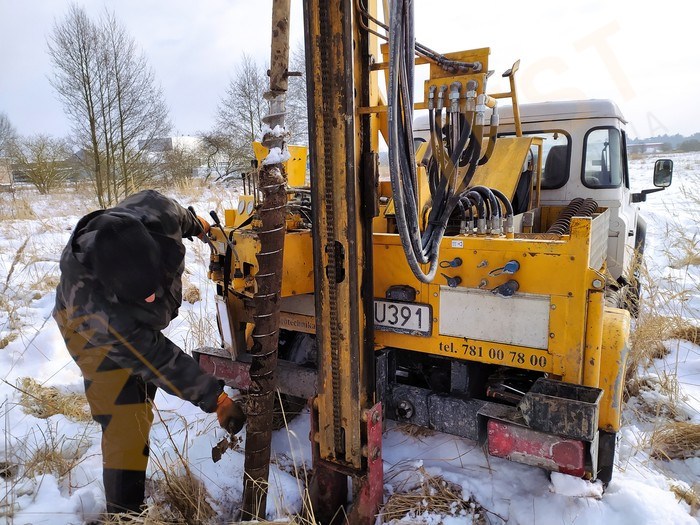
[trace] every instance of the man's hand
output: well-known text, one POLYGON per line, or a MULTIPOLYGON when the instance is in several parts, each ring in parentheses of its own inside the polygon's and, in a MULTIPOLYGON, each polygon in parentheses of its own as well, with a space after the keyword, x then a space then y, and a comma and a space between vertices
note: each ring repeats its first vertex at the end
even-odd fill
POLYGON ((217 399, 217 405, 216 412, 218 421, 221 427, 228 431, 232 435, 237 434, 242 428, 245 422, 246 417, 241 408, 240 404, 234 401, 224 392, 222 392, 217 399))
POLYGON ((200 216, 197 216, 197 218, 201 224, 202 232, 196 236, 202 241, 206 242, 204 237, 209 233, 210 229, 210 225, 205 219, 200 216))

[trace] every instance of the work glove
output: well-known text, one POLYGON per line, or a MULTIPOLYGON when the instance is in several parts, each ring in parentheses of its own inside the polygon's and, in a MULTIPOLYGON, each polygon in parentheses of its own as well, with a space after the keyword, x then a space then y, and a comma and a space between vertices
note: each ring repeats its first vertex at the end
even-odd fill
POLYGON ((222 392, 217 399, 217 405, 216 412, 218 421, 221 427, 228 431, 232 435, 237 434, 242 428, 246 420, 246 417, 239 403, 233 400, 224 392, 222 392))
POLYGON ((210 229, 210 225, 205 219, 200 216, 197 216, 197 218, 201 224, 202 232, 196 236, 202 241, 206 242, 204 237, 209 233, 210 229))

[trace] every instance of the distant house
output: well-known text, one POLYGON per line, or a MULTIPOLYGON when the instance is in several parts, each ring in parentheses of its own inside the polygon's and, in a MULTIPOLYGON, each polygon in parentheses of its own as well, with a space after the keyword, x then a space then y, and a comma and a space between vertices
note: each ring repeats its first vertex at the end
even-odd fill
POLYGON ((636 153, 640 154, 645 153, 658 153, 662 152, 664 147, 664 143, 660 142, 645 142, 647 143, 627 144, 627 151, 630 153, 636 153))
POLYGON ((162 153, 172 151, 178 149, 190 152, 195 152, 200 148, 202 143, 200 138, 191 136, 175 136, 171 137, 165 137, 152 139, 149 141, 141 140, 137 143, 140 150, 144 150, 150 153, 162 153))

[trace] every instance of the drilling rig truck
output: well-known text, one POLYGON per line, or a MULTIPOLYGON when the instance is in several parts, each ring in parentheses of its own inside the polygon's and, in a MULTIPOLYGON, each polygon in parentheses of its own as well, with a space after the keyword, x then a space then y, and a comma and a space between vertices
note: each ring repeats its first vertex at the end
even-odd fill
MULTIPOLYGON (((477 441, 491 455, 571 475, 610 482, 620 421, 631 315, 636 311, 639 289, 634 270, 635 257, 644 249, 645 226, 636 203, 671 183, 672 161, 659 160, 654 173, 655 189, 631 194, 622 114, 614 103, 604 100, 518 104, 515 79, 518 61, 505 74, 509 90, 489 91, 489 48, 439 53, 415 41, 411 0, 395 0, 378 5, 372 0, 304 0, 304 19, 309 128, 308 173, 306 148, 286 145, 277 125, 284 118, 283 93, 289 73, 274 48, 286 36, 279 21, 288 18, 289 2, 273 1, 273 49, 271 69, 271 115, 252 170, 242 175, 244 190, 235 209, 225 209, 224 220, 210 234, 213 246, 209 277, 215 281, 222 347, 202 349, 196 354, 202 367, 262 400, 274 387, 287 395, 309 400, 314 467, 310 491, 317 517, 327 524, 346 499, 348 475, 353 479, 354 502, 350 521, 370 523, 383 499, 381 432, 388 419, 410 423, 477 441), (429 77, 419 89, 414 85, 414 67, 426 68, 429 77)), ((259 412, 249 414, 248 441, 265 432, 253 423, 259 412)))

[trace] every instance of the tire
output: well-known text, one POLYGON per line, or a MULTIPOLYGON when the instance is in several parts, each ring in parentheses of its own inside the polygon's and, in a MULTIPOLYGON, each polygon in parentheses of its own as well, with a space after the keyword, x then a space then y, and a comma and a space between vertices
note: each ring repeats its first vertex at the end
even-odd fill
POLYGON ((631 315, 636 319, 639 314, 639 308, 641 296, 641 274, 639 270, 639 266, 643 259, 646 241, 646 233, 647 229, 646 222, 642 217, 639 217, 637 223, 635 242, 636 262, 637 266, 633 272, 634 282, 628 285, 624 295, 625 299, 625 308, 630 311, 631 315))

